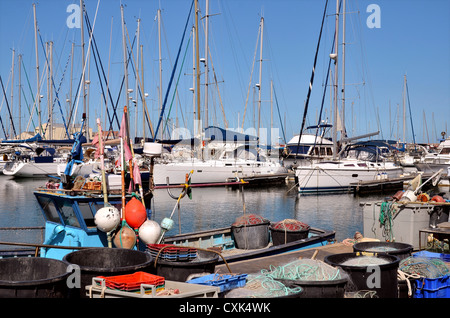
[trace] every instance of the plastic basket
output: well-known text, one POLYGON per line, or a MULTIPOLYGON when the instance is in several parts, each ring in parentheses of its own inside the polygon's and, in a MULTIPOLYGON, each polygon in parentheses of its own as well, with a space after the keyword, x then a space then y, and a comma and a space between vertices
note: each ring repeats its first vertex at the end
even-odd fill
POLYGON ((197 249, 193 248, 178 246, 171 244, 147 244, 147 250, 153 257, 157 257, 157 255, 159 259, 170 261, 189 261, 195 259, 197 256, 197 249))
POLYGON ((436 278, 420 278, 416 280, 416 291, 413 298, 450 298, 450 279, 448 275, 444 275, 444 276, 436 278))
POLYGON ((244 287, 246 283, 247 274, 231 275, 210 274, 190 280, 186 283, 206 285, 219 287, 221 292, 227 291, 235 288, 244 287))
POLYGON ((427 251, 423 250, 424 251, 420 251, 413 254, 414 257, 421 257, 429 259, 440 259, 445 262, 450 262, 450 254, 440 253, 427 251))
POLYGON ((159 276, 151 274, 144 272, 136 272, 136 273, 125 275, 120 275, 107 277, 101 276, 95 277, 100 279, 104 279, 106 287, 112 289, 116 289, 124 291, 132 291, 140 289, 141 284, 145 284, 152 285, 160 287, 160 286, 164 286, 165 281, 164 277, 159 276))

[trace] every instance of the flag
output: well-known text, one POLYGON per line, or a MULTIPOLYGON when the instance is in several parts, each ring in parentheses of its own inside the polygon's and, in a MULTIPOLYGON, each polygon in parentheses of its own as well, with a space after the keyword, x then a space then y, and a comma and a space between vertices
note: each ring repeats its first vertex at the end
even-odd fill
POLYGON ((142 186, 141 176, 139 167, 137 163, 135 161, 133 171, 134 180, 135 184, 138 184, 142 186))
MULTIPOLYGON (((119 133, 120 138, 121 138, 125 141, 126 141, 126 135, 127 137, 126 130, 126 120, 125 113, 124 113, 122 118, 121 125, 119 133)), ((125 159, 127 161, 131 160, 132 158, 132 154, 127 142, 125 142, 122 144, 124 145, 125 159)))
POLYGON ((93 138, 92 143, 92 145, 95 146, 96 150, 94 156, 95 159, 99 158, 102 153, 103 153, 102 149, 100 149, 99 139, 99 135, 98 134, 93 138))

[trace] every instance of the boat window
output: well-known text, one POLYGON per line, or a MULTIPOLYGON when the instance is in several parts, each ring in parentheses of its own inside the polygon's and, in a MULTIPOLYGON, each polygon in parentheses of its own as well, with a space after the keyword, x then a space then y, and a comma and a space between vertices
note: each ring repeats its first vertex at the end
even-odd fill
POLYGON ((328 147, 327 149, 326 147, 327 153, 328 156, 332 156, 332 149, 328 147))
POLYGON ((94 217, 90 206, 88 202, 78 202, 79 209, 83 218, 85 222, 87 227, 95 226, 94 217))
POLYGON ((58 200, 57 199, 56 204, 61 214, 64 224, 67 225, 76 227, 80 227, 80 224, 75 213, 73 209, 72 204, 70 201, 63 200, 63 201, 58 200))
POLYGON ((44 212, 45 218, 49 221, 57 223, 61 223, 56 207, 51 199, 42 197, 37 197, 38 201, 44 212))
POLYGON ((320 150, 320 155, 324 156, 325 154, 326 156, 325 149, 326 148, 321 147, 320 150))
POLYGON ((289 149, 291 153, 296 154, 294 153, 301 154, 307 154, 310 148, 310 146, 302 146, 292 145, 288 145, 288 149, 289 149))
POLYGON ((354 164, 344 164, 345 167, 354 167, 354 164))
POLYGON ((358 163, 358 166, 361 167, 366 167, 368 166, 364 163, 358 163))
POLYGON ((443 148, 440 152, 440 154, 450 154, 450 148, 443 148))

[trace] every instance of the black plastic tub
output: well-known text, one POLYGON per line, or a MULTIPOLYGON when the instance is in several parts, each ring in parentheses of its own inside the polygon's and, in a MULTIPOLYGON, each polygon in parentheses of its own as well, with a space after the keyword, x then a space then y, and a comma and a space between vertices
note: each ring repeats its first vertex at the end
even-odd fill
POLYGON ((86 286, 91 285, 93 277, 100 276, 111 276, 131 274, 137 271, 141 271, 151 273, 151 268, 153 259, 150 254, 141 251, 119 248, 90 248, 73 252, 66 255, 63 259, 67 263, 79 266, 81 276, 80 283, 79 293, 73 293, 75 297, 86 297, 86 286))
POLYGON ((283 229, 275 229, 271 227, 270 226, 270 231, 273 245, 276 246, 296 241, 307 238, 309 234, 309 228, 307 229, 296 231, 291 231, 283 229))
POLYGON ((365 252, 370 253, 383 254, 394 255, 400 258, 400 260, 410 257, 413 250, 413 246, 409 244, 397 242, 377 242, 362 242, 354 244, 353 248, 354 252, 365 252))
POLYGON ((67 298, 69 294, 69 290, 66 281, 70 273, 67 270, 67 264, 59 260, 35 257, 19 257, 15 258, 10 258, 0 259, 0 297, 5 298, 67 298))
POLYGON ((302 287, 302 292, 298 296, 298 298, 344 298, 346 288, 349 278, 347 274, 343 274, 341 279, 332 280, 316 281, 298 280, 276 279, 281 282, 288 287, 302 287))
POLYGON ((373 264, 363 265, 363 262, 359 265, 345 265, 345 262, 350 260, 363 261, 362 257, 368 257, 360 253, 343 253, 341 254, 337 254, 329 255, 324 258, 325 263, 340 268, 349 275, 350 282, 356 291, 375 291, 378 298, 398 298, 398 288, 397 271, 399 266, 400 260, 396 255, 378 254, 372 257, 388 262, 384 264, 373 264))
POLYGON ((236 248, 243 249, 258 249, 266 247, 269 244, 270 240, 269 226, 270 222, 268 221, 262 223, 256 224, 252 224, 237 226, 231 226, 232 233, 235 242, 236 248))
POLYGON ((216 264, 218 263, 219 255, 214 252, 205 251, 201 250, 197 250, 197 258, 189 261, 170 261, 158 259, 158 260, 152 262, 152 273, 156 275, 164 277, 167 280, 183 282, 187 280, 189 276, 193 274, 208 273, 214 273, 216 264))

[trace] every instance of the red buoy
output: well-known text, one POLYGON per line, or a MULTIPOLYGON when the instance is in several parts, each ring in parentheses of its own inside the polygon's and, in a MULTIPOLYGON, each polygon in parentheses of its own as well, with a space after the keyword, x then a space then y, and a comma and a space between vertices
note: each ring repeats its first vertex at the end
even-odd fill
POLYGON ((145 208, 141 201, 140 201, 134 197, 126 204, 125 211, 125 219, 128 225, 133 228, 136 229, 138 228, 146 221, 147 217, 146 209, 145 208))
POLYGON ((431 201, 440 202, 445 202, 445 201, 441 196, 437 195, 433 196, 431 199, 431 201))

